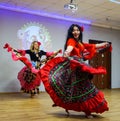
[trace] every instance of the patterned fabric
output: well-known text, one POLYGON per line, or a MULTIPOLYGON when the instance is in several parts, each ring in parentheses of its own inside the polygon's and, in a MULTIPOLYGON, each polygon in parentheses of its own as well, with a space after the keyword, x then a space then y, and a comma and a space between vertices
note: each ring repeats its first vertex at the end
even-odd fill
POLYGON ((18 77, 17 77, 20 82, 22 90, 23 89, 29 91, 33 90, 37 88, 38 88, 38 87, 41 83, 41 79, 39 73, 35 73, 31 72, 31 70, 25 66, 25 67, 20 70, 18 74, 18 77))
POLYGON ((91 112, 102 113, 105 111, 107 111, 109 109, 106 101, 104 98, 104 94, 95 87, 91 80, 92 79, 94 74, 105 74, 106 72, 107 71, 103 68, 94 68, 84 63, 80 58, 76 57, 65 58, 63 57, 57 57, 49 61, 42 67, 40 71, 41 75, 41 80, 42 80, 44 85, 47 92, 50 96, 54 103, 53 107, 54 106, 58 106, 63 108, 66 110, 82 111, 86 113, 86 114, 91 112))
POLYGON ((61 63, 60 64, 55 66, 50 72, 50 79, 49 77, 50 83, 51 85, 54 90, 61 99, 65 102, 83 102, 92 97, 95 96, 98 91, 95 87, 90 81, 89 79, 90 75, 89 77, 90 74, 86 72, 82 72, 80 68, 78 68, 75 70, 70 69, 70 63, 69 61, 65 61, 61 63))
POLYGON ((28 83, 30 83, 35 80, 36 76, 36 74, 31 72, 32 71, 28 68, 27 67, 23 74, 23 79, 28 83))

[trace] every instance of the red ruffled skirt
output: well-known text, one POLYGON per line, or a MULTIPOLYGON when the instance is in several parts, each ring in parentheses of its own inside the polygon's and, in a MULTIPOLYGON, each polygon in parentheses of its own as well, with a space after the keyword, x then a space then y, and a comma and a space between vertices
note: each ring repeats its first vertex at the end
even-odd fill
POLYGON ((106 70, 102 67, 96 68, 94 68, 86 64, 80 59, 76 57, 71 58, 57 57, 48 62, 40 71, 41 76, 41 80, 42 80, 46 90, 48 94, 49 94, 55 105, 55 106, 59 106, 67 110, 82 111, 88 114, 92 112, 101 113, 108 110, 108 105, 104 97, 104 94, 96 88, 94 84, 91 82, 91 78, 92 80, 94 74, 106 74, 106 70))
POLYGON ((25 66, 25 67, 21 69, 21 70, 18 74, 18 79, 20 82, 21 86, 21 90, 22 90, 29 93, 30 91, 30 93, 35 90, 39 87, 41 83, 41 79, 39 73, 36 73, 35 71, 35 73, 30 70, 32 69, 30 69, 25 66))

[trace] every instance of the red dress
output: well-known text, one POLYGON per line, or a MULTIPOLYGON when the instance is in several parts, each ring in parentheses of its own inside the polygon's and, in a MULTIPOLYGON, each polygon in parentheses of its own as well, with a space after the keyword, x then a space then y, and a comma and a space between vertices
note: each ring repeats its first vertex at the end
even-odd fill
POLYGON ((37 92, 38 89, 41 83, 41 79, 39 74, 37 71, 37 73, 30 70, 32 69, 30 69, 26 66, 22 68, 19 72, 17 77, 20 82, 21 87, 21 91, 25 92, 26 93, 32 93, 30 94, 34 93, 35 94, 40 92, 37 92))
POLYGON ((68 110, 81 111, 85 112, 86 114, 90 114, 91 112, 102 113, 105 111, 109 110, 107 102, 104 97, 104 95, 101 91, 97 89, 93 83, 92 84, 91 80, 94 74, 106 74, 106 69, 102 67, 94 68, 89 65, 85 64, 84 61, 82 61, 81 57, 83 56, 79 54, 83 51, 90 53, 85 56, 86 59, 89 59, 93 57, 93 56, 96 52, 95 45, 93 44, 78 44, 74 39, 70 39, 67 44, 73 46, 74 48, 75 49, 71 52, 71 56, 67 58, 63 57, 57 57, 49 61, 41 68, 40 72, 41 76, 41 80, 42 80, 44 85, 47 92, 50 96, 54 103, 54 106, 58 106, 63 108, 68 111, 68 110), (92 49, 92 54, 91 52, 92 49))
POLYGON ((26 66, 25 66, 18 72, 18 76, 17 77, 20 82, 21 87, 21 91, 25 92, 26 93, 34 94, 39 93, 39 88, 37 87, 39 87, 41 83, 41 79, 39 74, 39 70, 35 69, 32 65, 32 64, 25 56, 17 57, 16 54, 12 53, 12 56, 13 60, 19 60, 23 62, 26 66))
POLYGON ((12 58, 14 61, 18 61, 19 60, 25 64, 25 67, 22 68, 18 74, 18 79, 20 82, 22 92, 23 90, 26 94, 27 93, 35 94, 36 92, 39 93, 39 91, 38 87, 39 87, 41 83, 41 79, 39 74, 39 70, 35 69, 32 65, 32 63, 28 60, 30 59, 28 59, 24 56, 17 56, 17 53, 12 51, 12 49, 9 44, 6 43, 4 47, 6 49, 7 49, 8 52, 11 52, 12 58))

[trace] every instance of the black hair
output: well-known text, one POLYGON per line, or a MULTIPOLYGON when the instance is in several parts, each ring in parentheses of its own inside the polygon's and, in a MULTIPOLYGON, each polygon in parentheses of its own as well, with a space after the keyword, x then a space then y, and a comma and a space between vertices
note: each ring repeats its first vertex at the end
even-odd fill
POLYGON ((82 43, 83 39, 82 41, 83 38, 81 37, 83 36, 82 33, 82 27, 77 24, 73 24, 69 27, 68 31, 65 44, 64 49, 65 51, 67 46, 67 42, 70 38, 74 38, 77 42, 78 41, 82 43), (72 33, 73 32, 73 28, 76 27, 78 28, 80 32, 80 36, 79 36, 78 40, 75 39, 72 33))

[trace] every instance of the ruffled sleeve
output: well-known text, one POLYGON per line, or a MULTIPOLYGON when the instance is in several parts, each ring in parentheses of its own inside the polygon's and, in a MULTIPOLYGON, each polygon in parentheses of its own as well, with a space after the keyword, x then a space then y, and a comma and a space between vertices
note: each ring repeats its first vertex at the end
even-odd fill
POLYGON ((73 49, 76 45, 76 41, 72 38, 70 38, 67 43, 67 46, 73 46, 73 49))
POLYGON ((97 53, 96 49, 95 44, 91 44, 85 43, 83 44, 85 48, 83 54, 84 54, 84 58, 87 60, 91 59, 94 55, 95 57, 96 51, 97 53))

